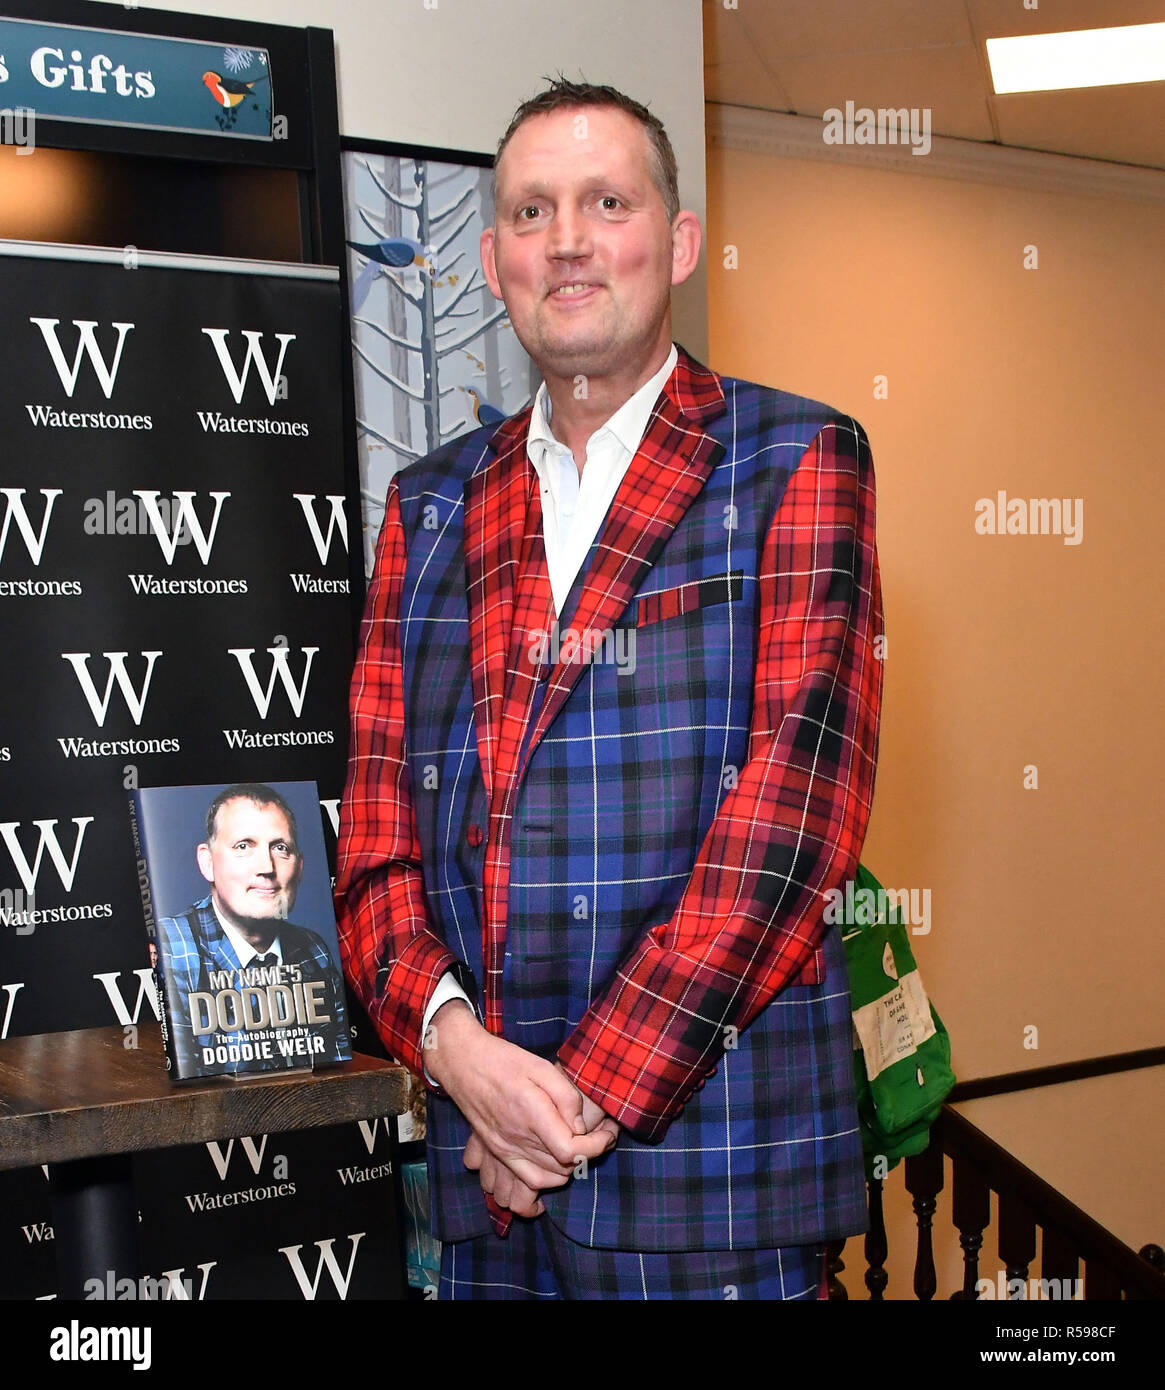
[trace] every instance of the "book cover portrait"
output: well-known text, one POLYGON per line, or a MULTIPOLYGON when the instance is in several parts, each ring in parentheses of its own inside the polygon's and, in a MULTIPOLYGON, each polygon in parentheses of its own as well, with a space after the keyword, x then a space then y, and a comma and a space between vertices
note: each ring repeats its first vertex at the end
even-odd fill
POLYGON ((150 935, 170 1076, 177 1081, 253 1072, 327 1066, 351 1057, 319 799, 314 782, 141 788, 131 793, 131 811, 144 915, 150 935))

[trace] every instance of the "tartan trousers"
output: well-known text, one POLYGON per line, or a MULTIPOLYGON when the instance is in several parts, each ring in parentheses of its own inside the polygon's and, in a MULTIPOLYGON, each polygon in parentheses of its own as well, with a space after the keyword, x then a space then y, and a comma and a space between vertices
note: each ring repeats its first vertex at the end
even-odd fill
POLYGON ((676 1300, 815 1300, 825 1297, 823 1246, 816 1244, 761 1250, 638 1252, 584 1246, 568 1238, 544 1215, 534 1219, 515 1219, 506 1238, 492 1233, 442 1245, 439 1300, 506 1299, 540 1301, 619 1299, 633 1301, 676 1300))

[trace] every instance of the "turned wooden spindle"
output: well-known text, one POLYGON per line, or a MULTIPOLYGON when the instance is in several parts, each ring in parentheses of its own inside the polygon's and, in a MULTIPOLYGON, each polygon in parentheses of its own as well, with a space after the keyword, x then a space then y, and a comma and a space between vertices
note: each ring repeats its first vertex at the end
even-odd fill
POLYGON ((865 1282, 872 1301, 881 1301, 889 1279, 884 1267, 888 1251, 882 1204, 882 1179, 874 1178, 867 1183, 870 1227, 865 1237, 864 1252, 867 1263, 865 1282))
POLYGON ((1121 1284, 1119 1278, 1107 1263, 1099 1259, 1095 1260, 1085 1259, 1084 1297, 1085 1301, 1119 1301, 1121 1297, 1121 1284))
POLYGON ((1027 1204, 1009 1192, 1002 1192, 999 1201, 999 1255, 1005 1266, 1010 1299, 1026 1299, 1030 1266, 1036 1254, 1036 1225, 1031 1211, 1027 1204), (1012 1281, 1020 1281, 1023 1290, 1012 1293, 1010 1287, 1012 1281))
POLYGON ((1054 1279, 1060 1282, 1060 1288, 1073 1286, 1079 1274, 1079 1252, 1077 1244, 1057 1226, 1045 1226, 1042 1233, 1041 1250, 1041 1278, 1049 1281, 1054 1279))
POLYGON ((905 1164, 905 1186, 912 1196, 917 1225, 917 1243, 913 1285, 916 1297, 921 1301, 933 1300, 937 1287, 937 1282, 933 1251, 933 1219, 937 1206, 937 1197, 943 1187, 943 1155, 938 1143, 933 1143, 920 1154, 907 1158, 905 1164))
POLYGON ((825 1263, 828 1299, 832 1301, 848 1301, 848 1291, 837 1276, 846 1268, 842 1256, 846 1242, 842 1239, 828 1242, 825 1247, 825 1263))
POLYGON ((963 1253, 964 1271, 962 1288, 951 1296, 953 1300, 974 1300, 978 1299, 979 1256, 983 1243, 983 1234, 990 1220, 990 1191, 984 1175, 978 1165, 963 1157, 953 1159, 952 1200, 952 1219, 959 1233, 959 1240, 963 1253))

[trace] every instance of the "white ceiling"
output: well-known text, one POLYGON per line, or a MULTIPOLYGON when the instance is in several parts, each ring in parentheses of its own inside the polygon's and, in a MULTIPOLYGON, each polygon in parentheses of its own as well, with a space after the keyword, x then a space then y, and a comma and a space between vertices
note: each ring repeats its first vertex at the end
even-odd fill
POLYGON ((1165 0, 1036 0, 1037 10, 1025 10, 1023 0, 734 0, 704 0, 705 100, 820 118, 825 109, 846 106, 930 108, 933 134, 1165 169, 1165 82, 1072 91, 994 96, 987 65, 985 39, 993 37, 1165 21, 1165 0))

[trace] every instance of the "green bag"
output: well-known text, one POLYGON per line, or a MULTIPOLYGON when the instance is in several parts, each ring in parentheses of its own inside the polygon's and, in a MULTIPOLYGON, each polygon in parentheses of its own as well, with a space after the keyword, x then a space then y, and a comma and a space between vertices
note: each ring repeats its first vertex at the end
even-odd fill
POLYGON ((903 1157, 923 1152, 929 1142, 929 1129, 956 1080, 950 1065, 950 1037, 924 991, 900 912, 890 907, 888 895, 874 876, 859 863, 852 896, 847 893, 841 919, 849 973, 854 1027, 854 1064, 859 1120, 868 1177, 882 1176, 903 1157), (886 1160, 875 1173, 877 1158, 886 1160))

